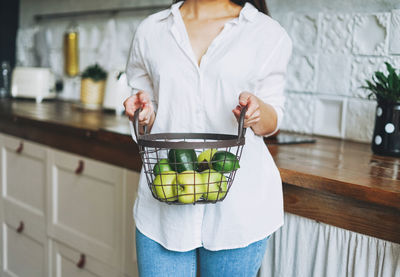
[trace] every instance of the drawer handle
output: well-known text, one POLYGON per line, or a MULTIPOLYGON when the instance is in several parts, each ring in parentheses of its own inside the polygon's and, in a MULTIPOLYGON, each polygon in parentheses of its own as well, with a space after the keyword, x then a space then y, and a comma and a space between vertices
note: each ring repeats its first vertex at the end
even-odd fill
POLYGON ((78 268, 83 268, 85 265, 86 259, 85 254, 81 254, 80 257, 80 259, 77 264, 76 264, 78 268))
POLYGON ((24 229, 24 225, 23 221, 20 221, 20 223, 17 229, 15 230, 19 233, 21 233, 24 229))
POLYGON ((22 152, 23 148, 23 142, 20 142, 20 144, 16 150, 16 153, 20 154, 22 152))
POLYGON ((79 162, 78 166, 75 171, 76 174, 78 175, 82 173, 84 169, 84 162, 81 160, 79 160, 79 162))

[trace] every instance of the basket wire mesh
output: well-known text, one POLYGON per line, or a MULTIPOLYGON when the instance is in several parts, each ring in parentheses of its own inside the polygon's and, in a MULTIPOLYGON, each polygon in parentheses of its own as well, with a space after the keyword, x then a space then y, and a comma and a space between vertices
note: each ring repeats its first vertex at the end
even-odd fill
POLYGON ((134 115, 133 124, 130 120, 132 138, 136 139, 143 165, 148 186, 154 198, 165 203, 178 205, 216 203, 224 200, 232 185, 237 171, 240 167, 240 159, 245 141, 244 117, 248 107, 242 107, 238 125, 238 135, 203 133, 166 133, 148 134, 144 126, 144 134, 140 136, 139 131, 138 117, 140 112, 139 108, 134 115))

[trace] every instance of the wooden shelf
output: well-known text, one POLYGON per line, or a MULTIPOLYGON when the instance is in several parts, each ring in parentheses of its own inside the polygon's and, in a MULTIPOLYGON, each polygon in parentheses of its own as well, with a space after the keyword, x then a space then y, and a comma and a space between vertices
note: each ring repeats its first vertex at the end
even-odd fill
POLYGON ((152 11, 161 10, 170 7, 170 5, 152 5, 150 6, 146 6, 130 7, 114 9, 106 9, 92 10, 80 11, 70 12, 58 13, 38 14, 34 16, 34 20, 38 22, 38 21, 58 19, 67 18, 71 18, 88 16, 95 15, 114 15, 118 13, 125 12, 131 12, 152 11))

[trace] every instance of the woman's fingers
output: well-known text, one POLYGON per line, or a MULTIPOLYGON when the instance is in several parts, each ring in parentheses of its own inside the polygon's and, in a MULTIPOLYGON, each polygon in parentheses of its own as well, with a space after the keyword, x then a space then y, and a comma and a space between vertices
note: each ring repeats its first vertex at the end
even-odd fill
POLYGON ((149 94, 145 92, 141 91, 127 98, 124 102, 125 111, 130 120, 133 121, 134 114, 136 110, 140 108, 142 109, 139 115, 138 119, 139 125, 146 125, 150 123, 151 116, 154 111, 154 110, 149 94))
POLYGON ((138 120, 140 125, 148 125, 150 122, 151 116, 153 112, 153 109, 147 105, 145 105, 145 106, 139 114, 139 116, 138 120))
POLYGON ((129 97, 124 101, 125 112, 129 118, 132 118, 136 109, 135 107, 136 105, 136 95, 133 95, 129 97))
POLYGON ((237 119, 238 120, 239 120, 241 111, 241 106, 237 105, 239 106, 234 107, 236 108, 232 110, 233 113, 237 119))
POLYGON ((260 119, 260 113, 258 100, 256 96, 248 92, 242 92, 239 96, 239 105, 235 107, 232 111, 237 119, 239 120, 242 107, 247 105, 247 111, 245 115, 244 125, 246 128, 252 126, 257 123, 260 119))

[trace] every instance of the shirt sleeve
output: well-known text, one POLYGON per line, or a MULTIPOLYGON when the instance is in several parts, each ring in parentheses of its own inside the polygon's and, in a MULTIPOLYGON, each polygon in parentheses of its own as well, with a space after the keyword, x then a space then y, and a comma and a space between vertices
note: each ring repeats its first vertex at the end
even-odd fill
POLYGON ((264 102, 270 105, 275 109, 277 116, 277 128, 271 133, 264 136, 266 137, 276 132, 279 128, 283 118, 284 110, 284 104, 285 100, 284 91, 286 80, 287 65, 292 53, 292 41, 285 31, 284 35, 279 41, 272 52, 262 65, 260 72, 261 74, 257 81, 256 90, 255 95, 261 99, 264 102))
POLYGON ((132 89, 131 95, 136 94, 139 90, 147 92, 150 96, 154 106, 155 110, 157 110, 157 102, 155 98, 153 86, 150 76, 146 67, 143 52, 143 39, 141 33, 141 25, 139 25, 133 39, 126 67, 126 73, 128 84, 132 89))

